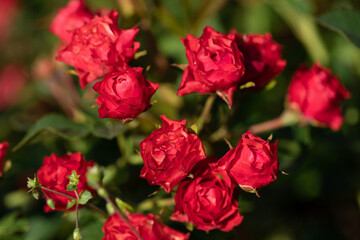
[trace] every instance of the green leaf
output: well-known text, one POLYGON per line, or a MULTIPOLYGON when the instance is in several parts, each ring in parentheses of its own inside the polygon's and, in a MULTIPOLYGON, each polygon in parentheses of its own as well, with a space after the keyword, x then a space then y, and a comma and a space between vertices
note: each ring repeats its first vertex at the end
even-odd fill
POLYGON ((73 207, 76 203, 76 199, 71 199, 73 200, 69 200, 67 203, 66 209, 69 209, 73 207))
POLYGON ((0 219, 0 239, 7 239, 7 237, 17 232, 20 232, 28 230, 29 226, 29 224, 27 220, 23 219, 18 219, 18 215, 20 215, 16 212, 13 212, 9 214, 0 219))
POLYGON ((92 195, 88 190, 86 190, 82 192, 81 191, 79 203, 83 205, 87 203, 90 199, 92 199, 93 196, 92 195))
POLYGON ((53 200, 49 198, 48 198, 46 202, 49 207, 53 210, 55 209, 55 205, 53 200))
POLYGON ((61 137, 65 139, 71 140, 80 138, 86 136, 90 131, 90 127, 87 125, 73 122, 66 117, 62 115, 56 114, 49 114, 37 121, 33 127, 29 129, 25 136, 12 150, 15 151, 26 144, 32 142, 36 142, 40 140, 45 139, 49 137, 61 137))
POLYGON ((319 17, 318 16, 318 21, 324 26, 343 35, 353 42, 356 46, 360 48, 360 13, 351 10, 343 9, 341 10, 336 10, 328 13, 319 17))

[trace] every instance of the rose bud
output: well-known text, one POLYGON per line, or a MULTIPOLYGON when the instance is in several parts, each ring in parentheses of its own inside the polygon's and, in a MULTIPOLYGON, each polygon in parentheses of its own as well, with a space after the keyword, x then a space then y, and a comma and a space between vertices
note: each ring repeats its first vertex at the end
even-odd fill
POLYGON ((75 30, 71 42, 63 50, 59 52, 57 59, 66 63, 74 67, 79 75, 80 85, 83 88, 86 84, 95 80, 103 76, 112 69, 115 65, 120 66, 130 61, 140 45, 139 42, 135 42, 134 39, 138 31, 136 26, 131 29, 123 30, 117 27, 113 14, 113 13, 108 16, 96 16, 84 26, 75 30))
MULTIPOLYGON (((128 217, 130 223, 143 239, 144 240, 153 240, 157 239, 166 240, 185 240, 189 238, 189 234, 185 234, 181 232, 175 230, 159 222, 151 213, 146 216, 141 214, 129 214, 128 217)), ((110 216, 103 226, 103 231, 106 235, 101 240, 113 240, 117 239, 136 240, 138 239, 134 233, 130 229, 128 225, 124 223, 118 215, 114 214, 115 215, 110 216)))
POLYGON ((21 93, 26 83, 26 76, 24 70, 20 67, 12 64, 8 64, 5 68, 1 70, 0 75, 0 111, 9 109, 18 103, 20 96, 21 98, 21 93))
POLYGON ((186 49, 186 55, 189 63, 184 72, 177 94, 181 96, 195 92, 202 94, 216 92, 229 106, 231 109, 233 94, 242 81, 242 77, 245 72, 242 53, 238 50, 235 39, 235 34, 223 34, 215 31, 209 26, 205 28, 201 37, 197 38, 189 34, 182 41, 186 49))
POLYGON ((288 107, 293 110, 302 113, 303 117, 315 125, 328 126, 335 131, 339 130, 342 124, 343 119, 339 105, 341 101, 350 97, 350 94, 344 86, 339 82, 338 78, 333 75, 329 69, 322 67, 317 63, 310 69, 304 65, 300 66, 298 70, 295 73, 290 84, 287 95, 288 107))
POLYGON ((279 164, 277 154, 277 142, 273 143, 264 140, 259 137, 252 134, 249 131, 242 136, 236 148, 230 149, 215 165, 226 170, 234 182, 240 186, 245 191, 257 193, 257 189, 263 187, 276 180, 278 171, 279 164))
POLYGON ((3 174, 3 169, 5 158, 5 157, 9 144, 9 143, 5 141, 0 143, 0 178, 3 174))
POLYGON ((195 164, 205 158, 205 152, 200 140, 196 134, 191 134, 186 131, 186 121, 185 119, 178 121, 168 119, 165 115, 160 116, 163 123, 161 127, 153 132, 140 143, 140 153, 145 165, 142 170, 140 176, 146 179, 149 184, 163 186, 165 191, 169 193, 178 183, 188 175, 195 164))
POLYGON ((99 118, 112 118, 119 119, 124 121, 135 118, 138 115, 149 108, 150 104, 150 99, 157 89, 159 85, 157 83, 153 83, 147 80, 142 74, 142 68, 138 67, 132 68, 126 65, 122 67, 114 70, 105 75, 104 79, 95 83, 94 87, 92 88, 100 94, 95 101, 100 107, 98 110, 99 118))
POLYGON ((283 71, 286 65, 286 61, 280 58, 282 54, 281 47, 279 44, 272 40, 272 35, 269 33, 263 34, 237 34, 235 30, 231 31, 236 34, 236 38, 239 50, 241 51, 244 57, 244 64, 246 69, 245 74, 242 79, 244 83, 248 82, 252 82, 256 85, 250 89, 260 90, 276 76, 283 71))
MULTIPOLYGON (((69 179, 67 176, 71 175, 72 171, 75 170, 77 175, 80 175, 79 180, 77 191, 79 195, 85 190, 92 192, 95 192, 87 184, 86 175, 88 168, 94 165, 94 161, 87 162, 81 155, 81 153, 75 153, 73 154, 68 154, 61 157, 54 154, 44 158, 43 164, 37 173, 37 176, 40 184, 45 187, 74 197, 76 199, 76 195, 74 191, 67 191, 67 186, 69 183, 69 179)), ((52 199, 55 207, 53 211, 47 204, 44 208, 45 212, 54 211, 68 211, 75 210, 75 206, 69 209, 66 208, 68 203, 71 199, 69 198, 50 191, 42 189, 45 194, 42 196, 46 199, 52 199)))
POLYGON ((175 221, 186 222, 192 222, 198 229, 206 231, 217 229, 224 231, 229 231, 241 223, 243 218, 240 214, 238 209, 238 205, 234 195, 235 184, 231 180, 226 171, 220 168, 199 168, 194 173, 194 179, 190 178, 180 183, 175 195, 175 211, 170 218, 175 221))
POLYGON ((58 37, 65 43, 70 43, 72 38, 73 33, 76 29, 81 27, 91 20, 94 16, 87 8, 83 1, 84 0, 70 0, 64 8, 60 9, 56 16, 52 22, 49 30, 58 37))

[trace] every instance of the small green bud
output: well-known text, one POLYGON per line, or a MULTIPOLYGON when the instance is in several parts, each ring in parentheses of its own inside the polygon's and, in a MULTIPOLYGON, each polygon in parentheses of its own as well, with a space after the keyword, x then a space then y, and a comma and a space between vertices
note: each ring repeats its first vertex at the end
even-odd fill
POLYGON ((115 211, 114 207, 109 203, 106 204, 106 209, 109 214, 109 215, 113 215, 115 211))
POLYGON ((73 191, 77 190, 78 187, 77 186, 79 183, 79 179, 80 175, 77 175, 75 170, 73 170, 71 174, 66 177, 70 180, 68 185, 67 186, 67 191, 73 191))
POLYGON ((100 183, 102 178, 102 174, 100 169, 99 166, 95 165, 94 166, 88 169, 86 176, 88 185, 93 188, 98 188, 99 184, 100 183))
POLYGON ((82 239, 80 229, 79 228, 75 228, 74 232, 73 233, 73 239, 76 240, 81 240, 82 239))
POLYGON ((108 194, 104 188, 99 188, 98 191, 97 191, 100 197, 104 198, 108 197, 108 194))
POLYGON ((32 195, 37 201, 39 198, 39 191, 37 189, 33 189, 32 191, 32 195))

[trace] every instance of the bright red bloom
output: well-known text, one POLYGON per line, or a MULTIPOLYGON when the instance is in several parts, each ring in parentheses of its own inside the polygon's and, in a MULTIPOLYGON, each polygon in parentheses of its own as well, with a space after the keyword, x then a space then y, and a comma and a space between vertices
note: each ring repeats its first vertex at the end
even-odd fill
POLYGON ((194 179, 188 179, 180 183, 175 195, 175 200, 176 204, 174 213, 171 217, 172 220, 184 222, 192 222, 198 229, 206 231, 217 229, 224 231, 229 231, 242 222, 243 217, 240 215, 237 202, 234 196, 234 191, 235 185, 231 180, 226 171, 220 168, 207 168, 206 170, 199 168, 194 174, 194 179))
MULTIPOLYGON (((163 224, 156 219, 151 213, 146 216, 141 214, 129 214, 128 217, 129 221, 131 224, 144 240, 185 240, 189 238, 189 234, 185 234, 175 230, 163 224)), ((115 215, 110 216, 106 222, 103 226, 103 231, 106 235, 101 240, 136 240, 138 239, 135 235, 130 229, 127 224, 125 224, 117 214, 113 214, 115 215)))
MULTIPOLYGON (((43 164, 37 173, 38 180, 41 185, 50 189, 76 197, 74 191, 67 191, 66 189, 69 182, 67 176, 71 175, 72 171, 75 170, 78 176, 80 175, 78 187, 77 191, 80 195, 82 191, 87 190, 92 192, 95 191, 87 185, 86 174, 89 167, 93 166, 94 161, 87 162, 81 155, 81 153, 76 153, 72 154, 68 154, 61 157, 54 154, 48 157, 44 157, 43 164)), ((44 195, 44 199, 51 198, 55 205, 55 211, 75 210, 75 206, 69 209, 66 209, 67 204, 71 199, 52 192, 45 190, 41 190, 46 193, 47 197, 44 195)), ((45 212, 54 211, 48 206, 46 204, 44 208, 45 212)))
POLYGON ((277 142, 273 143, 264 140, 259 137, 252 134, 249 131, 242 136, 236 148, 230 149, 215 165, 226 170, 235 183, 245 190, 252 192, 259 188, 263 187, 276 180, 278 171, 279 164, 277 154, 277 142))
POLYGON ((81 27, 91 20, 94 16, 87 8, 83 1, 84 0, 70 0, 64 8, 60 9, 56 16, 52 22, 49 30, 61 39, 64 43, 70 43, 72 38, 73 33, 76 29, 81 27))
POLYGON ((0 111, 8 109, 14 106, 18 101, 25 84, 26 84, 26 78, 23 69, 18 66, 10 64, 5 67, 0 73, 0 111))
POLYGON ((189 63, 184 72, 177 94, 181 96, 191 93, 196 92, 203 94, 215 92, 227 102, 230 108, 232 105, 232 100, 234 92, 242 81, 242 77, 245 73, 245 69, 243 63, 243 57, 240 51, 238 50, 235 39, 235 34, 223 34, 215 31, 209 26, 205 28, 201 37, 197 38, 189 34, 182 41, 186 49, 186 55, 189 63))
POLYGON ((140 176, 146 179, 149 184, 163 186, 165 191, 169 192, 182 180, 188 175, 196 163, 205 158, 205 152, 200 140, 196 134, 189 134, 186 130, 186 121, 184 120, 179 121, 171 120, 163 115, 159 117, 162 119, 163 123, 162 127, 154 131, 140 143, 140 153, 144 162, 144 166, 140 176))
POLYGON ((133 119, 138 115, 149 108, 150 104, 150 99, 157 89, 159 85, 157 83, 153 83, 147 80, 142 74, 142 68, 138 67, 132 68, 126 65, 122 67, 114 70, 105 75, 104 79, 95 83, 94 87, 92 88, 100 94, 95 101, 100 107, 98 111, 100 118, 113 118, 123 120, 133 119))
POLYGON ((5 159, 5 157, 9 144, 9 143, 5 141, 0 143, 0 178, 3 174, 3 167, 5 159))
MULTIPOLYGON (((285 68, 286 64, 285 60, 281 59, 281 47, 279 44, 272 40, 272 36, 269 32, 265 34, 237 34, 236 37, 239 50, 241 51, 244 57, 244 63, 246 71, 243 77, 243 82, 252 82, 256 84, 252 89, 260 90, 285 68)), ((237 33, 233 29, 233 33, 237 33)))
POLYGON ((288 91, 287 98, 289 107, 302 113, 304 117, 316 124, 321 125, 328 126, 335 131, 339 130, 342 124, 343 119, 339 105, 343 100, 349 98, 350 94, 344 86, 340 82, 337 77, 334 76, 329 69, 322 67, 316 62, 313 67, 310 69, 304 65, 297 70, 294 75, 288 91))
POLYGON ((82 27, 78 28, 74 31, 72 39, 68 46, 59 52, 57 59, 66 63, 74 67, 78 73, 81 87, 83 87, 88 83, 93 81, 103 76, 112 69, 115 65, 120 66, 130 61, 133 57, 140 45, 139 42, 135 42, 134 39, 138 31, 136 26, 131 29, 123 30, 117 27, 117 17, 114 16, 114 12, 110 12, 109 15, 103 16, 96 16, 90 21, 82 27))

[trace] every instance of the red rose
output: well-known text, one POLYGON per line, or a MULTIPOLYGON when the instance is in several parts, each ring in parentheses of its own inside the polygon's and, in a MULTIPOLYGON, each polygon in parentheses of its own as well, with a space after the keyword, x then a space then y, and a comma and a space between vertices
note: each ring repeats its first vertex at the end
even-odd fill
POLYGON ((163 186, 165 191, 169 192, 183 179, 187 176, 195 164, 205 158, 205 152, 200 140, 196 134, 189 134, 186 130, 186 121, 184 120, 179 121, 171 120, 163 115, 159 117, 162 119, 163 123, 162 127, 154 131, 140 143, 140 153, 144 162, 144 166, 140 176, 146 179, 149 184, 163 186))
POLYGON ((185 70, 177 94, 180 96, 195 92, 204 93, 208 93, 215 92, 227 102, 230 108, 232 105, 232 100, 234 92, 237 88, 242 80, 245 70, 243 63, 243 56, 237 47, 234 34, 223 34, 215 31, 210 27, 206 27, 203 32, 202 36, 198 38, 188 34, 182 41, 186 49, 186 54, 189 64, 189 65, 185 70))
MULTIPOLYGON (((93 191, 87 184, 86 175, 88 167, 93 166, 94 161, 86 162, 85 160, 81 155, 81 153, 76 153, 72 154, 68 154, 61 157, 54 154, 48 157, 44 157, 43 164, 37 173, 38 179, 41 185, 50 189, 76 197, 74 191, 67 191, 66 189, 69 182, 67 176, 71 175, 72 171, 75 170, 77 175, 80 175, 79 180, 78 188, 77 190, 79 194, 85 190, 93 191)), ((49 198, 52 199, 55 205, 55 211, 68 210, 66 208, 67 204, 70 199, 66 197, 60 195, 46 190, 41 190, 45 192, 44 197, 45 199, 49 198)), ((44 208, 45 212, 53 211, 47 204, 44 208)), ((70 210, 75 210, 75 206, 69 209, 70 210)))
POLYGON ((0 73, 0 111, 8 109, 14 106, 18 101, 22 91, 26 82, 26 78, 23 69, 15 65, 10 64, 5 67, 0 73))
MULTIPOLYGON (((185 234, 175 230, 157 221, 157 220, 151 213, 146 216, 141 214, 129 214, 128 217, 130 223, 137 231, 144 240, 184 240, 189 238, 189 234, 185 234)), ((136 240, 138 239, 135 235, 130 229, 127 224, 126 225, 116 213, 108 218, 103 227, 103 231, 106 235, 101 240, 136 240)))
POLYGON ((100 94, 95 101, 100 107, 98 111, 100 118, 113 118, 123 120, 132 119, 149 108, 151 98, 159 86, 157 83, 153 83, 147 80, 142 74, 142 68, 138 67, 132 68, 126 65, 122 67, 114 70, 105 75, 104 79, 95 83, 94 87, 92 88, 100 94))
POLYGON ((311 70, 303 65, 295 72, 287 94, 288 106, 293 109, 302 113, 304 117, 316 124, 316 123, 330 127, 335 131, 340 129, 343 119, 339 105, 341 101, 350 97, 350 93, 346 89, 332 73, 329 69, 322 67, 316 62, 311 70))
POLYGON ((198 229, 206 231, 217 229, 224 231, 229 231, 242 222, 243 217, 240 215, 237 202, 233 195, 235 186, 228 175, 223 169, 217 168, 208 168, 204 171, 195 171, 193 179, 188 179, 180 183, 175 195, 175 200, 176 204, 174 213, 171 217, 172 220, 184 222, 192 222, 198 229))
POLYGON ((138 42, 133 42, 138 30, 136 26, 131 29, 125 30, 118 28, 114 20, 113 11, 109 15, 100 17, 96 16, 84 26, 75 30, 71 41, 67 47, 59 52, 57 59, 75 67, 75 68, 78 73, 81 87, 83 87, 88 83, 93 81, 103 76, 112 69, 114 65, 121 65, 130 61, 140 45, 138 42))
MULTIPOLYGON (((262 88, 284 69, 286 65, 286 61, 281 58, 281 46, 277 43, 272 40, 272 36, 269 32, 263 35, 259 34, 237 34, 236 37, 239 50, 241 51, 244 57, 244 63, 246 71, 243 77, 243 82, 251 82, 255 83, 254 89, 258 90, 262 88)), ((233 33, 237 33, 233 29, 233 33)))
POLYGON ((73 33, 76 29, 81 27, 91 20, 94 16, 87 8, 82 0, 70 0, 64 8, 60 9, 56 16, 52 22, 49 30, 57 36, 66 43, 70 43, 72 38, 73 33))
POLYGON ((15 18, 18 11, 18 0, 1 0, 0 3, 1 14, 0 15, 0 44, 2 44, 8 37, 11 33, 12 27, 14 23, 15 18))
POLYGON ((249 131, 242 136, 236 148, 230 149, 215 165, 226 170, 235 183, 237 183, 244 190, 251 192, 256 192, 256 189, 263 187, 276 180, 279 166, 277 155, 277 142, 273 143, 264 140, 259 137, 252 134, 249 131))
POLYGON ((9 145, 8 142, 4 141, 5 142, 0 143, 0 178, 3 174, 3 167, 5 159, 5 156, 9 145))

